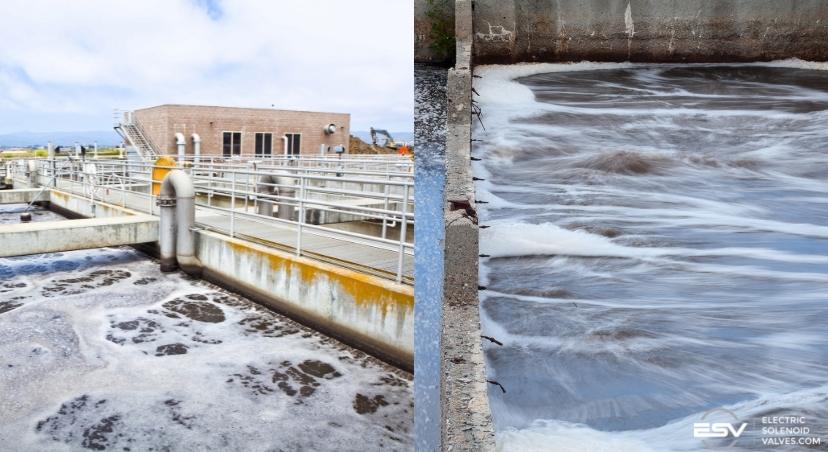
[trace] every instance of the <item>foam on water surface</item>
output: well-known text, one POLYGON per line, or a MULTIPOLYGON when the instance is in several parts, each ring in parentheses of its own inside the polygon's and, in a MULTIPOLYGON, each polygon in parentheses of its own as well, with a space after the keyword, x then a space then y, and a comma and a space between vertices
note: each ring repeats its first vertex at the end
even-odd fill
POLYGON ((231 293, 176 273, 160 273, 157 263, 126 247, 0 259, 0 444, 18 451, 69 450, 407 450, 413 445, 411 376, 231 293))
POLYGON ((16 224, 20 222, 20 215, 25 212, 31 214, 31 222, 53 221, 65 219, 63 217, 42 207, 36 206, 29 207, 27 204, 0 204, 0 224, 16 224))
POLYGON ((828 116, 828 64, 788 60, 761 64, 646 65, 625 63, 530 64, 477 67, 475 85, 483 115, 474 132, 475 175, 485 179, 476 185, 481 223, 490 227, 481 231, 481 277, 481 318, 485 332, 504 344, 485 344, 489 376, 506 387, 490 389, 490 400, 501 450, 704 450, 706 446, 692 436, 692 426, 708 410, 724 406, 752 425, 734 447, 752 451, 760 441, 756 426, 764 413, 785 413, 807 417, 813 435, 828 441, 828 288, 828 214, 825 209, 827 161, 824 154, 828 116))

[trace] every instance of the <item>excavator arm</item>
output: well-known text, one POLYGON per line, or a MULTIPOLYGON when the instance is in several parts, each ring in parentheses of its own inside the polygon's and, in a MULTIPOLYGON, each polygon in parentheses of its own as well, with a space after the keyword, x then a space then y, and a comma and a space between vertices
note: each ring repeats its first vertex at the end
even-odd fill
POLYGON ((391 149, 396 149, 399 147, 391 135, 386 130, 382 129, 376 129, 371 126, 370 131, 373 146, 378 146, 378 135, 385 137, 386 139, 384 146, 391 149))

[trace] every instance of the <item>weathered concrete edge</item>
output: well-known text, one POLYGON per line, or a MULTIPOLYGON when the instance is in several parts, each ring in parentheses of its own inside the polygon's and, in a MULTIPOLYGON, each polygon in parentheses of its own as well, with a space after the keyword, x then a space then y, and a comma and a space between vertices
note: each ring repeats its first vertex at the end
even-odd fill
POLYGON ((441 444, 442 450, 463 451, 492 451, 496 448, 488 398, 485 359, 482 351, 478 291, 478 263, 479 237, 476 217, 467 215, 465 209, 455 210, 449 200, 466 199, 474 209, 475 204, 471 165, 472 44, 473 40, 472 0, 456 0, 455 22, 457 41, 457 61, 455 67, 448 72, 447 103, 446 179, 444 211, 445 235, 443 300, 443 326, 441 340, 441 444))
POLYGON ((414 296, 412 287, 266 247, 247 241, 204 230, 197 230, 197 255, 204 266, 203 278, 238 293, 338 340, 364 351, 408 372, 413 372, 414 296))
POLYGON ((692 0, 674 1, 652 0, 559 0, 553 1, 507 0, 477 0, 474 13, 478 31, 475 35, 475 64, 508 64, 522 62, 624 61, 658 63, 691 63, 769 61, 778 59, 795 58, 812 61, 828 61, 828 3, 823 0, 692 0))
POLYGON ((39 189, 9 189, 7 190, 0 190, 0 204, 8 204, 29 203, 39 199, 44 200, 48 200, 48 195, 47 191, 39 189), (44 195, 39 196, 42 192, 44 195))
POLYGON ((102 218, 128 216, 147 216, 147 215, 137 211, 98 200, 94 202, 95 208, 93 212, 91 201, 78 195, 58 189, 53 188, 48 190, 48 208, 68 218, 76 219, 79 218, 102 218))
POLYGON ((0 225, 0 235, 3 245, 0 249, 0 257, 16 256, 78 250, 113 246, 130 245, 155 241, 158 236, 158 219, 147 215, 136 216, 114 217, 47 222, 0 225))

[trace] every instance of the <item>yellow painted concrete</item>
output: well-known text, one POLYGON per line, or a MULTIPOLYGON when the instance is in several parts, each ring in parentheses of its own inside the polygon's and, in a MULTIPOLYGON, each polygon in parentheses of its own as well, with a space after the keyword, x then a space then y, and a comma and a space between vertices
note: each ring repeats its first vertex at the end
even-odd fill
POLYGON ((276 250, 265 250, 249 246, 242 242, 234 240, 228 240, 229 245, 235 253, 243 254, 248 253, 258 254, 266 259, 272 269, 276 272, 298 273, 302 280, 309 285, 315 278, 326 278, 332 283, 336 284, 352 297, 357 305, 373 304, 379 306, 385 316, 391 306, 406 310, 413 310, 414 302, 413 287, 384 280, 384 279, 338 267, 322 262, 309 260, 301 257, 291 256, 286 253, 276 250))

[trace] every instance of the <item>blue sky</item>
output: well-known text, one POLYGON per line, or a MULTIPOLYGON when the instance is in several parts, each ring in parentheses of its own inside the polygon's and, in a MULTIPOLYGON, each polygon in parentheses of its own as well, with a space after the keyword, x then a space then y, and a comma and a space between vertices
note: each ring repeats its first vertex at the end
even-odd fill
POLYGON ((365 130, 371 126, 399 131, 413 131, 413 1, 405 0, 199 0, 4 0, 0 27, 0 132, 103 130, 111 128, 114 109, 132 109, 166 103, 185 103, 344 112, 352 113, 352 130, 365 130))

